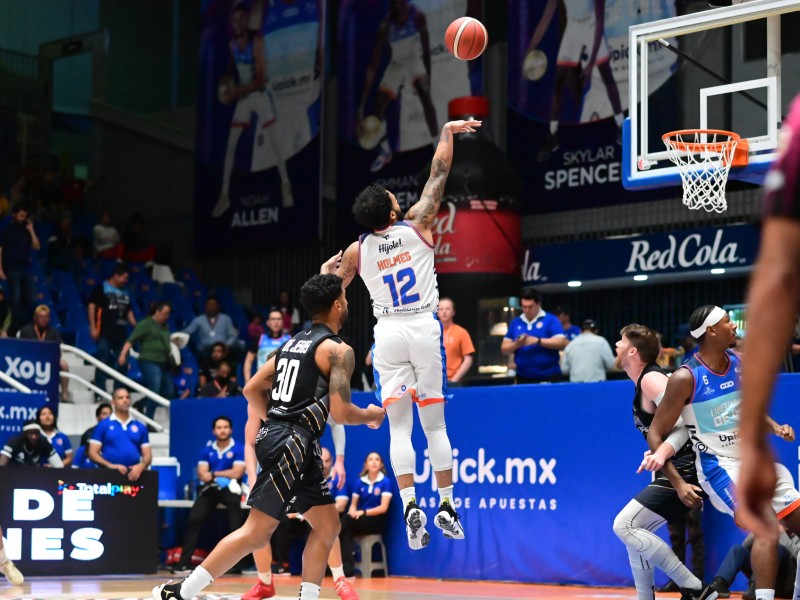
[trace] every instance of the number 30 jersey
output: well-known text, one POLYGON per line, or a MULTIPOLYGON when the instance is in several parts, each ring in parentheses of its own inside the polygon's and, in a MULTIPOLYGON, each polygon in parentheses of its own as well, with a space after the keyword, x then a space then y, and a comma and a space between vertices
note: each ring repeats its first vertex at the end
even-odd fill
POLYGON ((378 318, 390 315, 410 315, 437 311, 439 297, 434 262, 434 247, 428 243, 411 222, 399 221, 387 229, 360 236, 358 270, 370 294, 374 315, 378 318))
POLYGON ((295 335, 280 348, 275 358, 276 373, 270 394, 267 412, 269 421, 279 421, 297 424, 319 437, 324 431, 330 410, 328 394, 328 380, 319 369, 315 360, 316 348, 325 340, 332 339, 339 343, 344 342, 324 324, 314 324, 310 328, 295 335))

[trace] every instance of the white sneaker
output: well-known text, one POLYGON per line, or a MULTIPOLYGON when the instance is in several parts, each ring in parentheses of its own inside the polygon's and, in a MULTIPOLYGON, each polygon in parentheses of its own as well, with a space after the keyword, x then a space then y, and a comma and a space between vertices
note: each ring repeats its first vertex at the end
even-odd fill
POLYGON ((282 202, 283 208, 290 208, 293 206, 294 202, 291 184, 288 180, 283 182, 281 187, 282 197, 282 202))
POLYGON ((434 524, 442 531, 444 536, 449 539, 465 539, 464 530, 461 524, 459 516, 451 506, 449 502, 446 501, 441 503, 439 511, 435 518, 434 524))
POLYGON ((230 200, 228 192, 222 192, 217 203, 214 207, 212 211, 212 218, 218 218, 227 211, 230 206, 230 200))
POLYGON ((24 578, 23 574, 19 571, 11 560, 8 560, 0 565, 0 570, 12 585, 18 586, 23 584, 24 578))
POLYGON ((384 149, 382 148, 379 154, 372 163, 370 168, 371 172, 376 172, 382 169, 392 160, 393 156, 391 149, 384 149))
POLYGON ((430 543, 430 536, 425 527, 427 520, 425 513, 419 508, 414 500, 407 505, 405 513, 405 520, 409 546, 413 550, 418 550, 423 548, 430 543))

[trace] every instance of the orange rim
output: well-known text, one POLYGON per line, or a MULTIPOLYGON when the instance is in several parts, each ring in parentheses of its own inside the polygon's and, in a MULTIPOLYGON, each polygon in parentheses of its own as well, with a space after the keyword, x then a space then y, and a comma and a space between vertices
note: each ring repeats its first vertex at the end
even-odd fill
POLYGON ((740 136, 733 132, 723 130, 703 129, 688 129, 686 130, 679 130, 667 133, 662 136, 662 140, 676 150, 692 153, 701 153, 705 151, 710 151, 719 153, 723 153, 727 150, 734 144, 740 142, 740 136), (675 139, 671 139, 680 136, 698 135, 697 134, 720 135, 728 136, 730 140, 719 142, 686 142, 675 139))

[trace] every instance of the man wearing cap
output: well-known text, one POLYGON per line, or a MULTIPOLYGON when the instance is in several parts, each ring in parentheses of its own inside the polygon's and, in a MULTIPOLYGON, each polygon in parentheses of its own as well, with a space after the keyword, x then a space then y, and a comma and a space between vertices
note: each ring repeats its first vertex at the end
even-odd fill
MULTIPOLYGON (((21 328, 18 335, 19 339, 33 340, 56 343, 60 346, 62 339, 59 331, 50 325, 51 313, 50 308, 43 304, 36 307, 34 311, 33 322, 21 328)), ((65 377, 60 377, 61 391, 61 398, 62 402, 67 402, 69 398, 68 393, 68 385, 69 379, 65 377)), ((61 357, 59 365, 61 372, 69 372, 69 364, 61 357)))
POLYGON ((570 377, 570 382, 594 382, 606 380, 606 372, 614 367, 615 360, 607 340, 598 334, 599 329, 596 322, 590 318, 582 323, 581 333, 570 342, 565 349, 561 361, 561 372, 570 377))
POLYGON ((0 452, 0 467, 10 464, 17 466, 38 466, 45 458, 50 467, 63 468, 63 462, 52 446, 44 437, 40 425, 34 420, 28 420, 23 424, 22 434, 8 440, 0 452))

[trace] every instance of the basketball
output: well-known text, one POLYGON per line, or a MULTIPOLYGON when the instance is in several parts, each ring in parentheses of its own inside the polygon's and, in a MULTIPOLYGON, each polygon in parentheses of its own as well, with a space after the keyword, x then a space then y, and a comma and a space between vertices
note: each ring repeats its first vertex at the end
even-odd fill
POLYGON ((530 81, 537 81, 543 77, 547 69, 548 63, 547 55, 540 50, 534 49, 527 53, 524 60, 523 67, 523 76, 530 81))
POLYGON ((381 121, 375 115, 370 115, 363 120, 358 126, 357 132, 359 145, 366 150, 371 150, 379 143, 383 133, 381 121))
POLYGON ((484 25, 479 21, 470 17, 462 17, 452 22, 448 27, 445 34, 445 43, 448 50, 451 53, 458 59, 463 60, 472 60, 480 56, 486 49, 488 42, 488 33, 484 25))

